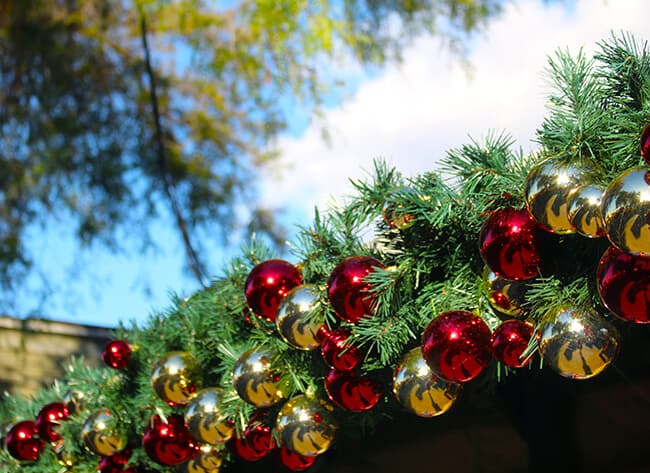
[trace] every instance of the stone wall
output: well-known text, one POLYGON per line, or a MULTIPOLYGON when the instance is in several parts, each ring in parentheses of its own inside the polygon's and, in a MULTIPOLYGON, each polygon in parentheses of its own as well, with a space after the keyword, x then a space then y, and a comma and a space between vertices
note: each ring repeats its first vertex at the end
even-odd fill
POLYGON ((101 353, 110 336, 110 330, 102 327, 83 325, 40 319, 18 319, 0 315, 0 390, 22 395, 30 395, 40 387, 48 385, 56 379, 63 376, 65 363, 73 356, 83 356, 87 365, 98 365, 101 361, 101 353))

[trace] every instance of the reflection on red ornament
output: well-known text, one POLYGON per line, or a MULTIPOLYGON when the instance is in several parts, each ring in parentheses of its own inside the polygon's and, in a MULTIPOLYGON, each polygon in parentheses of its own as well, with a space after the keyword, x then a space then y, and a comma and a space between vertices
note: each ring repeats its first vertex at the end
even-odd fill
POLYGON ((342 371, 351 371, 361 363, 363 356, 360 349, 349 342, 350 332, 344 329, 336 329, 329 333, 321 345, 321 353, 324 360, 330 367, 342 371))
POLYGON ((512 368, 520 368, 525 366, 530 362, 530 358, 522 361, 521 356, 527 347, 532 336, 534 328, 533 325, 525 321, 513 319, 505 321, 498 326, 492 334, 491 341, 494 357, 505 365, 512 368))
POLYGON ((302 276, 300 272, 295 266, 284 260, 275 259, 262 262, 253 268, 246 279, 244 290, 247 304, 257 316, 269 322, 274 322, 276 318, 279 304, 291 289, 302 284, 302 276))
POLYGON ((325 386, 326 392, 331 401, 341 408, 354 412, 360 412, 368 410, 372 408, 379 402, 383 395, 377 383, 373 380, 369 378, 363 378, 351 372, 345 372, 331 369, 325 379, 325 386))
POLYGON ((260 460, 269 454, 276 446, 272 436, 271 428, 268 426, 254 419, 252 419, 241 437, 234 435, 227 445, 233 453, 240 458, 247 461, 252 462, 260 460))
POLYGON ((145 428, 142 441, 142 444, 145 451, 152 460, 162 465, 169 466, 178 465, 192 458, 200 453, 200 449, 195 443, 181 415, 174 414, 167 417, 167 424, 158 416, 154 416, 152 422, 145 428))
POLYGON ((328 299, 334 309, 337 316, 343 320, 353 323, 357 322, 362 318, 370 316, 372 312, 372 305, 375 295, 369 291, 372 286, 364 280, 374 267, 384 268, 383 264, 371 257, 363 256, 353 256, 345 259, 334 268, 327 282, 328 299))
POLYGON ((106 364, 108 366, 114 369, 121 370, 127 367, 132 350, 131 346, 125 340, 113 340, 107 344, 103 351, 102 356, 103 360, 106 364))
POLYGON ((39 411, 35 423, 41 440, 49 442, 55 442, 61 439, 62 437, 56 430, 59 424, 67 419, 70 413, 64 403, 60 402, 54 402, 46 405, 39 411))
POLYGON ((14 458, 21 461, 36 461, 39 457, 45 443, 38 438, 38 433, 36 425, 33 421, 26 420, 17 423, 11 428, 5 439, 5 445, 10 455, 14 458))
POLYGON ((421 346, 424 359, 435 374, 449 381, 464 382, 474 379, 484 370, 491 360, 490 330, 483 320, 473 313, 462 310, 444 312, 432 320, 427 327, 424 333, 421 346))
POLYGON ((503 278, 513 280, 527 280, 539 276, 542 264, 542 256, 541 251, 544 232, 531 216, 526 209, 517 210, 513 208, 505 208, 491 213, 482 226, 479 236, 479 250, 484 261, 491 271, 503 278))
POLYGON ((650 123, 644 129, 641 135, 640 143, 641 151, 642 156, 646 163, 650 165, 650 123))
POLYGON ((597 271, 598 292, 603 303, 615 316, 625 321, 641 324, 650 324, 650 257, 629 254, 611 246, 602 256, 597 271))
POLYGON ((286 447, 282 446, 278 452, 278 456, 281 464, 291 471, 303 471, 307 469, 313 465, 317 458, 318 457, 309 457, 297 454, 287 449, 286 447))

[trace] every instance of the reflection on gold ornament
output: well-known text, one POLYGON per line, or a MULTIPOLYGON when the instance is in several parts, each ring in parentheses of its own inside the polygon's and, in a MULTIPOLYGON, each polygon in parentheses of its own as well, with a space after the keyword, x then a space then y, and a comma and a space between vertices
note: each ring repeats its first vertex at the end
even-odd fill
POLYGON ((319 307, 319 291, 315 285, 301 285, 294 288, 280 301, 276 318, 276 325, 279 333, 284 341, 293 347, 302 350, 312 350, 320 346, 318 331, 325 321, 322 312, 314 313, 319 307))
POLYGON ((276 431, 280 438, 282 444, 289 450, 299 455, 311 457, 321 454, 328 450, 334 438, 338 423, 331 413, 333 408, 325 402, 303 395, 298 395, 287 401, 278 413, 276 421, 276 431))
POLYGON ((542 320, 538 328, 538 341, 539 351, 545 365, 549 366, 564 377, 575 379, 587 379, 596 376, 609 366, 618 354, 620 337, 615 327, 593 310, 569 307, 547 314, 542 320))
POLYGON ((64 394, 63 402, 66 407, 68 411, 69 415, 77 415, 85 410, 86 401, 84 397, 85 396, 83 392, 76 390, 69 390, 64 394))
POLYGON ((605 230, 611 243, 620 249, 628 253, 646 256, 650 255, 650 171, 645 165, 626 170, 610 182, 603 195, 601 207, 605 225, 605 230))
POLYGON ((488 300, 491 306, 497 313, 497 315, 502 315, 519 318, 525 316, 526 312, 523 308, 527 286, 525 281, 514 281, 503 278, 497 275, 485 265, 483 276, 488 300))
POLYGON ((524 194, 528 210, 536 221, 548 231, 559 234, 575 233, 575 231, 568 218, 568 208, 567 203, 570 192, 581 185, 591 183, 596 179, 597 165, 591 159, 583 158, 569 162, 566 158, 555 157, 546 160, 533 167, 526 178, 524 194))
POLYGON ((184 418, 190 432, 192 436, 196 441, 213 445, 221 444, 227 441, 232 437, 234 428, 234 423, 221 412, 220 407, 223 402, 223 390, 219 388, 207 388, 198 392, 194 398, 187 405, 184 418))
POLYGON ((601 201, 604 190, 604 187, 593 184, 578 187, 569 194, 568 203, 568 217, 569 221, 577 233, 590 238, 599 238, 605 236, 605 231, 603 218, 601 210, 601 201))
POLYGON ((162 358, 154 365, 151 379, 153 389, 161 399, 171 405, 186 405, 194 395, 201 381, 199 369, 195 359, 191 353, 185 352, 177 351, 169 353, 162 358))
POLYGON ((233 385, 238 394, 244 401, 257 407, 268 407, 275 404, 285 398, 286 383, 273 367, 272 362, 274 355, 271 351, 263 349, 250 349, 242 354, 235 364, 233 371, 233 385))
POLYGON ((393 377, 393 391, 399 403, 414 414, 421 417, 433 417, 447 412, 456 400, 461 388, 459 383, 446 381, 434 374, 431 370, 422 356, 421 347, 416 347, 408 352, 397 367, 393 377))
POLYGON ((202 450, 202 453, 196 457, 178 466, 176 471, 179 473, 218 473, 223 462, 223 452, 211 448, 207 448, 202 450))
POLYGON ((413 190, 409 188, 399 188, 392 192, 389 197, 383 208, 382 213, 384 221, 390 226, 399 230, 405 230, 411 227, 415 222, 414 216, 405 210, 403 205, 394 201, 401 194, 414 194, 413 190))
POLYGON ((81 430, 81 438, 85 446, 93 453, 103 456, 111 456, 123 450, 127 444, 127 436, 117 417, 108 409, 102 408, 95 411, 88 417, 81 430))

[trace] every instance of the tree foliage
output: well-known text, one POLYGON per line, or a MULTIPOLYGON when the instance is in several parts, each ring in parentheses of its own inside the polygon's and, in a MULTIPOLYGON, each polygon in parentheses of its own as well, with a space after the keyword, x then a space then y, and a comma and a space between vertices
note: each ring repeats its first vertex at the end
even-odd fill
POLYGON ((156 241, 149 225, 171 210, 187 251, 189 266, 199 280, 206 275, 199 235, 220 236, 225 244, 236 229, 260 232, 282 242, 282 232, 256 197, 254 179, 278 155, 272 141, 287 125, 289 104, 296 100, 313 112, 342 79, 336 67, 351 60, 376 65, 399 58, 400 50, 416 35, 425 32, 441 35, 452 49, 462 51, 464 39, 500 10, 504 0, 384 1, 255 1, 247 0, 219 6, 201 0, 135 0, 120 2, 104 0, 0 0, 0 285, 7 296, 34 263, 25 235, 32 226, 41 225, 44 236, 52 220, 71 225, 82 245, 99 242, 116 251, 125 245, 120 235, 128 234, 131 241, 145 246, 156 241))

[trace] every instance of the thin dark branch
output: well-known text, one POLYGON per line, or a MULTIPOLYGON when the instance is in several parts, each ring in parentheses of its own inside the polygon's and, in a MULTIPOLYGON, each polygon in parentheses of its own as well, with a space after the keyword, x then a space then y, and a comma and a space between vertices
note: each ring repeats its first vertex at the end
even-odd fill
POLYGON ((167 162, 162 131, 156 86, 155 77, 151 64, 149 47, 147 37, 147 25, 144 13, 140 11, 140 29, 142 41, 142 45, 144 50, 146 72, 149 80, 150 94, 155 127, 155 137, 157 148, 159 173, 162 181, 164 192, 170 204, 171 208, 176 220, 177 227, 181 234, 186 252, 190 269, 199 283, 204 287, 204 269, 192 244, 185 220, 180 207, 173 191, 173 185, 170 181, 167 170, 167 162))

